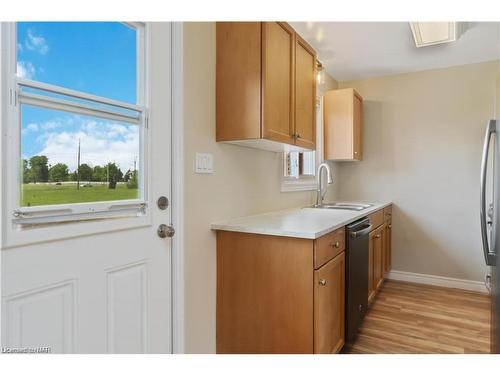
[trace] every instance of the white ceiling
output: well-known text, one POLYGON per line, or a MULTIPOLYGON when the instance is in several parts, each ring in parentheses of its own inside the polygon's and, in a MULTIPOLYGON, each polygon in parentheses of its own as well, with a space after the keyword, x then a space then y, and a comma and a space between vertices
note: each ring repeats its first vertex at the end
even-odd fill
POLYGON ((408 22, 292 22, 291 24, 300 35, 305 39, 317 50, 319 59, 323 64, 325 68, 336 80, 343 81, 380 76, 488 61, 500 58, 500 23, 477 22, 468 24, 467 29, 457 42, 453 43, 416 48, 408 22))

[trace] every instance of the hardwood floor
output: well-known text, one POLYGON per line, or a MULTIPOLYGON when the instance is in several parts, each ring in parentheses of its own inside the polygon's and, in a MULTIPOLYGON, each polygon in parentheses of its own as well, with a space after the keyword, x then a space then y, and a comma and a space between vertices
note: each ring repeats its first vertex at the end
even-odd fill
POLYGON ((452 289, 393 281, 387 280, 372 305, 364 320, 355 343, 349 353, 489 353, 490 305, 490 299, 487 295, 452 289))

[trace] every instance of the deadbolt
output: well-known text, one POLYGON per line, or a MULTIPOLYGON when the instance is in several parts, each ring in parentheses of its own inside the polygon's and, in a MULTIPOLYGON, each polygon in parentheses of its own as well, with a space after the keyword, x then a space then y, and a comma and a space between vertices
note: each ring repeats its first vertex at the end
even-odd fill
POLYGON ((169 201, 167 197, 163 196, 160 196, 157 201, 157 205, 160 210, 165 210, 167 209, 169 205, 169 201))
POLYGON ((170 225, 162 224, 158 226, 157 233, 160 238, 173 237, 175 233, 175 229, 170 225))

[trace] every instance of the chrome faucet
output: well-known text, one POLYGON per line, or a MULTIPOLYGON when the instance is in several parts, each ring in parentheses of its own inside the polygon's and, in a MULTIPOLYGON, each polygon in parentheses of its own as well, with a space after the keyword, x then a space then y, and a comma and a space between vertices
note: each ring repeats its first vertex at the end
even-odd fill
POLYGON ((322 180, 321 176, 323 168, 324 169, 326 169, 327 176, 327 180, 328 184, 332 184, 333 180, 329 164, 325 163, 327 162, 323 162, 318 166, 317 173, 317 180, 318 186, 317 193, 316 206, 319 206, 323 204, 323 201, 327 191, 326 190, 323 192, 322 180))

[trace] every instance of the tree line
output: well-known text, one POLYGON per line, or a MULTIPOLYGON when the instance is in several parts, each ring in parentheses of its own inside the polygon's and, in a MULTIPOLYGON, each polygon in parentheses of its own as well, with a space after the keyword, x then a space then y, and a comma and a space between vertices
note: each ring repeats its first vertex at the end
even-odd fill
POLYGON ((129 170, 125 173, 114 163, 108 163, 102 166, 96 166, 92 167, 85 163, 80 165, 75 171, 71 172, 66 164, 62 163, 58 163, 54 165, 49 165, 47 156, 42 155, 38 155, 30 158, 29 160, 23 158, 23 183, 52 182, 58 183, 67 181, 96 182, 108 182, 108 187, 112 189, 116 187, 117 182, 126 182, 129 188, 138 188, 138 170, 129 170))

